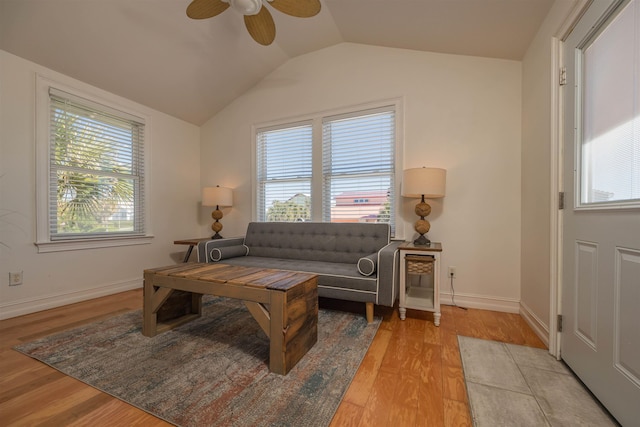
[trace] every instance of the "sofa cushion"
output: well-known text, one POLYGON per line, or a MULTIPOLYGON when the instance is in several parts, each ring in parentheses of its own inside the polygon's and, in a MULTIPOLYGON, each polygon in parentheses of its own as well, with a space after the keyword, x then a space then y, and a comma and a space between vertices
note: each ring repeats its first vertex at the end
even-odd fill
POLYGON ((212 249, 210 252, 210 256, 211 260, 215 262, 230 258, 242 256, 247 256, 249 249, 244 245, 236 245, 232 246, 218 247, 212 249))
POLYGON ((317 274, 318 276, 318 286, 369 292, 377 292, 377 279, 375 275, 367 277, 360 275, 355 264, 337 263, 331 263, 320 261, 304 261, 288 259, 263 257, 250 256, 232 258, 224 260, 223 263, 233 265, 239 265, 251 267, 260 267, 317 274))
POLYGON ((368 256, 359 259, 357 265, 358 272, 364 276, 370 276, 376 272, 378 256, 379 254, 375 253, 368 256))

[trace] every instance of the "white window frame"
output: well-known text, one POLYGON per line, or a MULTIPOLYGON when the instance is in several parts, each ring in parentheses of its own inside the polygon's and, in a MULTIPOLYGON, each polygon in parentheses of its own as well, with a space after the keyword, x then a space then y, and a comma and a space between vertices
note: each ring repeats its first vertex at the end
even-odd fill
POLYGON ((257 182, 257 135, 259 131, 267 129, 275 129, 302 123, 311 123, 313 131, 313 157, 312 166, 313 170, 311 188, 311 220, 315 222, 323 222, 323 198, 322 131, 323 119, 328 117, 353 114, 362 111, 373 110, 388 107, 393 107, 395 116, 395 167, 394 186, 395 198, 392 210, 394 214, 395 230, 394 240, 404 240, 404 225, 400 216, 401 208, 401 198, 400 185, 403 167, 403 150, 404 144, 403 133, 404 125, 403 98, 394 98, 330 110, 327 110, 268 122, 253 124, 251 131, 252 135, 251 166, 252 179, 251 184, 252 191, 251 214, 252 221, 258 221, 257 212, 258 207, 257 199, 258 195, 257 182))
POLYGON ((97 94, 93 90, 86 88, 82 89, 52 80, 37 73, 36 78, 36 239, 35 243, 39 253, 146 244, 150 243, 152 238, 148 199, 149 199, 149 144, 151 132, 151 118, 120 99, 105 93, 97 94), (68 93, 75 97, 85 99, 90 103, 99 105, 134 116, 139 117, 145 122, 145 138, 147 142, 144 146, 144 174, 143 179, 145 188, 143 204, 145 231, 144 235, 120 236, 93 236, 85 238, 61 239, 52 240, 49 221, 50 171, 50 88, 68 93))

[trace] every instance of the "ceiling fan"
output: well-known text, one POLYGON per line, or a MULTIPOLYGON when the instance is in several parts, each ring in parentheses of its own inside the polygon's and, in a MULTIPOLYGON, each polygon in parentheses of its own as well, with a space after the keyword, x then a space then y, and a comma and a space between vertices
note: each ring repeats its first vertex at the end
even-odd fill
MULTIPOLYGON (((276 31, 274 22, 270 12, 264 5, 262 0, 193 0, 189 5, 186 12, 188 17, 194 19, 206 19, 219 15, 230 7, 243 14, 246 28, 253 39, 263 45, 270 45, 275 38, 276 31)), ((286 14, 296 17, 312 17, 319 13, 321 7, 320 0, 264 0, 274 8, 286 14)))

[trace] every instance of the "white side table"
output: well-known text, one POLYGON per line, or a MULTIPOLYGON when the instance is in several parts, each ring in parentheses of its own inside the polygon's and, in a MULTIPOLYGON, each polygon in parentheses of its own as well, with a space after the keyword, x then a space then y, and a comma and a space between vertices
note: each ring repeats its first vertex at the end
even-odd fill
POLYGON ((399 313, 402 320, 406 318, 406 308, 434 312, 434 325, 439 326, 441 314, 440 307, 440 257, 442 250, 441 243, 432 242, 429 246, 417 246, 410 242, 405 242, 399 247, 400 255, 400 278, 399 313))

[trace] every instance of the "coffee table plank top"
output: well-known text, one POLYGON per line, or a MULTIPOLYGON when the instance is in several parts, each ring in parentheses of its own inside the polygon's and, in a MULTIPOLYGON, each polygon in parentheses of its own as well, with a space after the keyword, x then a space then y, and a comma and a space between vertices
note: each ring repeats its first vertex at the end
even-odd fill
MULTIPOLYGON (((226 283, 231 283, 235 281, 241 282, 243 277, 244 277, 263 270, 263 268, 253 267, 246 267, 228 266, 232 268, 221 269, 214 272, 216 273, 211 273, 210 276, 214 276, 214 278, 225 282, 226 283)), ((208 280, 206 275, 201 278, 201 280, 208 280)))
POLYGON ((247 286, 264 287, 271 289, 274 284, 290 278, 298 273, 288 271, 278 270, 263 270, 264 274, 260 277, 258 277, 246 283, 247 286))
POLYGON ((317 275, 306 273, 301 273, 295 272, 295 273, 282 279, 268 285, 268 289, 277 290, 287 290, 293 286, 301 282, 305 282, 311 279, 317 275))
POLYGON ((143 271, 146 273, 151 273, 159 275, 169 275, 173 273, 176 273, 187 270, 192 270, 194 265, 205 265, 203 264, 176 264, 178 265, 173 265, 161 267, 146 269, 143 271))
POLYGON ((185 269, 169 273, 169 276, 181 277, 186 278, 194 278, 194 279, 211 274, 219 270, 221 266, 217 265, 205 264, 193 264, 189 269, 185 269))
POLYGON ((189 279, 198 280, 217 283, 227 283, 228 279, 235 277, 242 274, 236 267, 229 265, 220 264, 216 264, 212 267, 214 267, 192 275, 190 274, 186 274, 182 277, 189 279))
POLYGON ((315 275, 307 273, 251 267, 237 266, 221 263, 189 263, 155 268, 145 269, 145 273, 216 283, 285 291, 297 284, 312 279, 315 275))
POLYGON ((256 271, 246 275, 237 277, 228 281, 229 284, 234 285, 242 285, 250 287, 261 288, 266 288, 266 284, 260 282, 265 278, 275 271, 271 270, 260 268, 256 271))
POLYGON ((191 264, 147 269, 144 273, 150 273, 159 275, 183 278, 196 280, 211 281, 218 283, 226 283, 228 277, 235 277, 243 273, 238 267, 225 264, 217 264, 189 263, 191 264))

